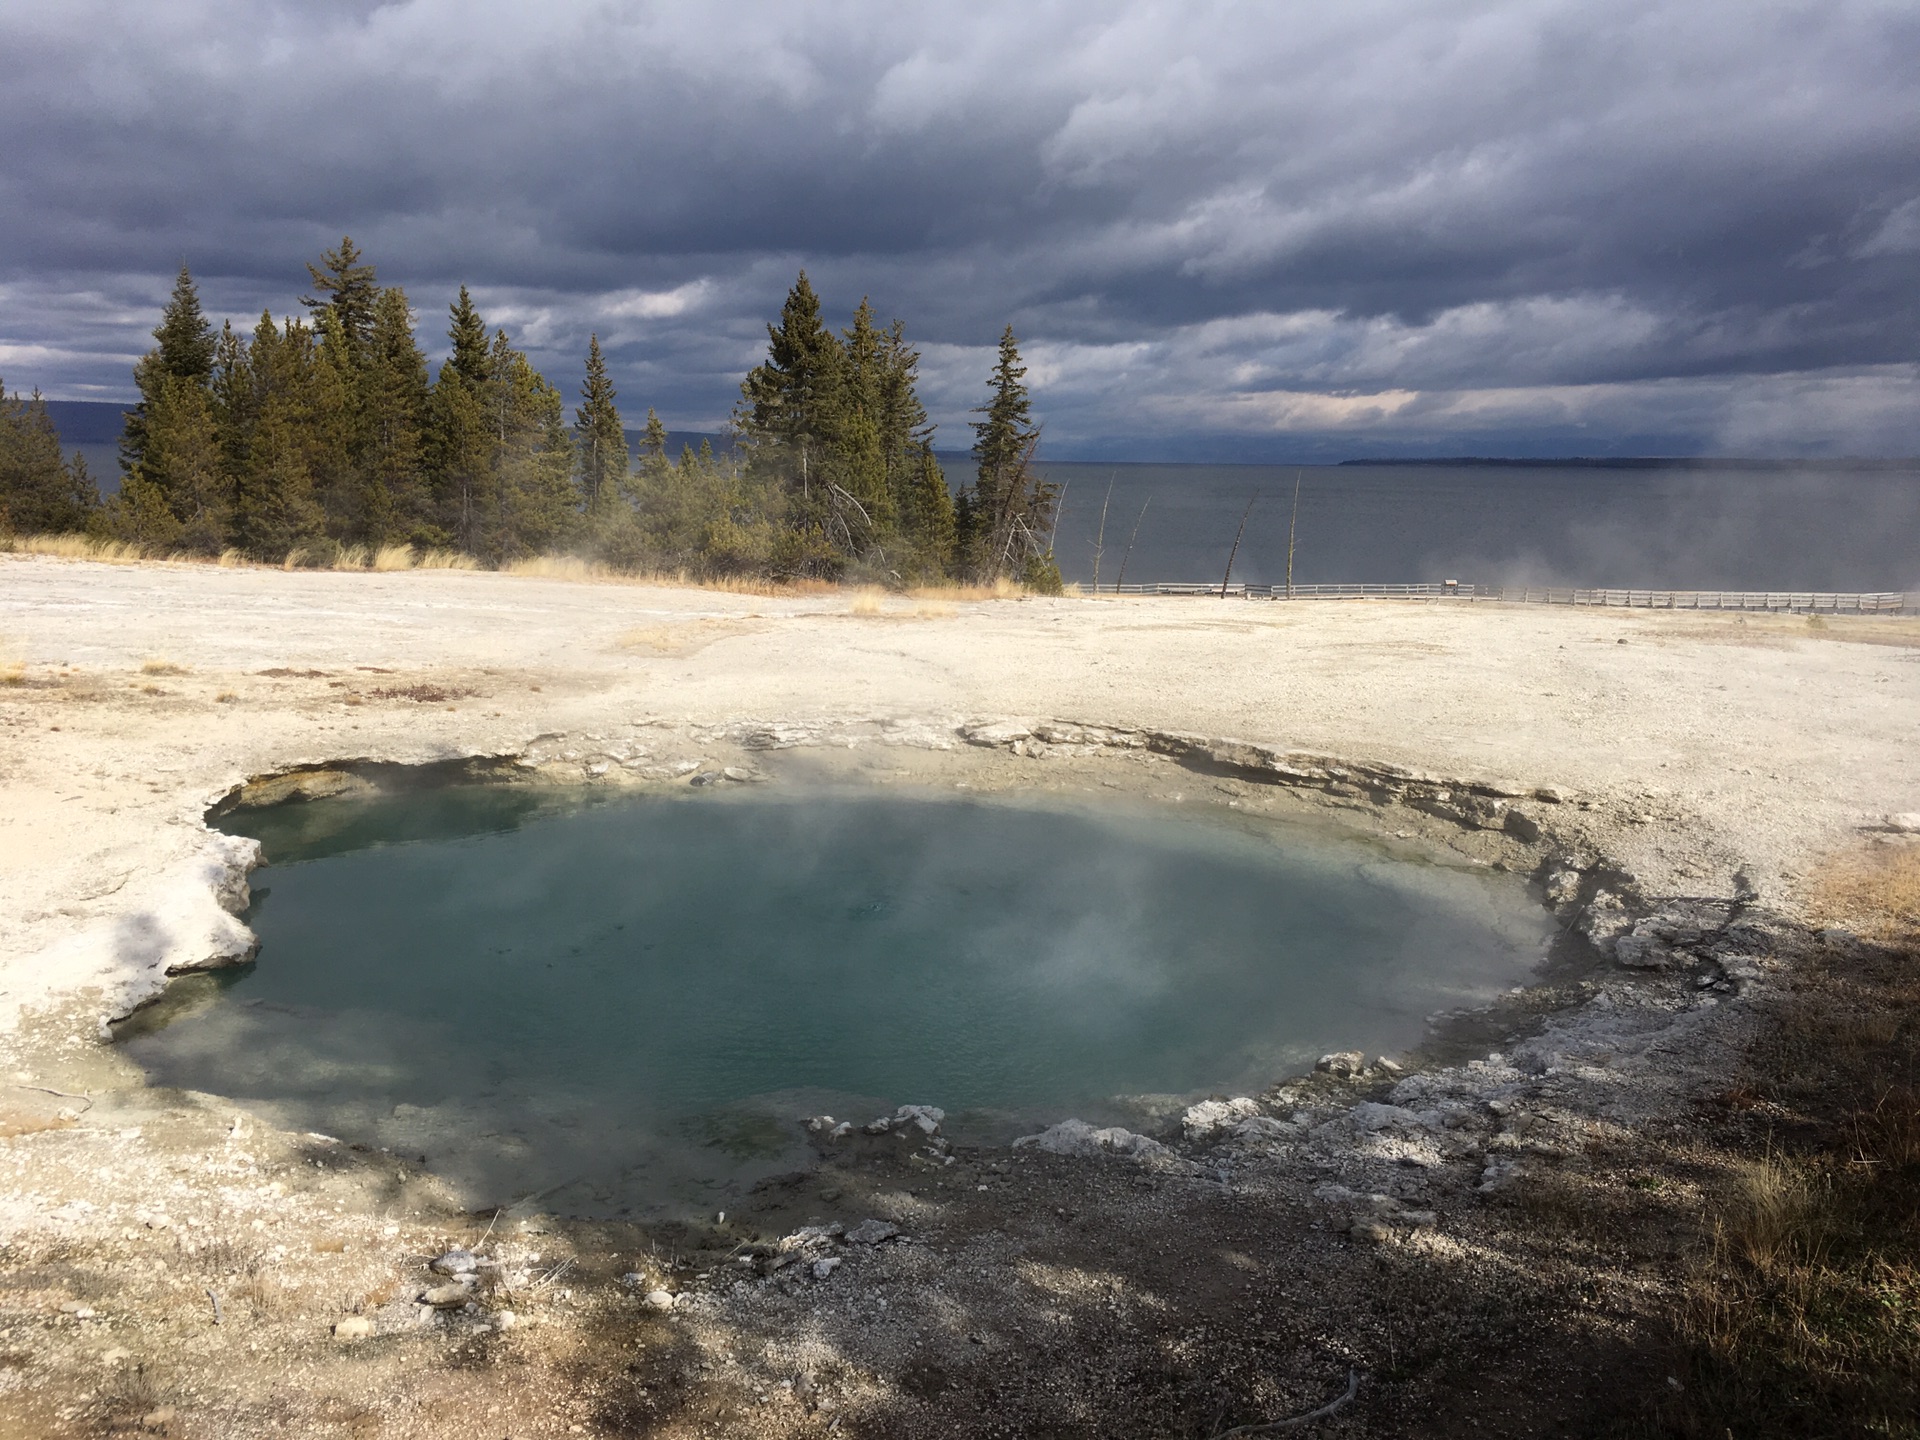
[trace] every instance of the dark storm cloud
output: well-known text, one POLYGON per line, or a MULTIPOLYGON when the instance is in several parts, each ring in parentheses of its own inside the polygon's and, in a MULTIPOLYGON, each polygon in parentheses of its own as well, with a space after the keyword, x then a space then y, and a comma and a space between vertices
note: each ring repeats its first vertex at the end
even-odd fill
POLYGON ((719 423, 795 268, 805 263, 838 313, 866 292, 926 344, 929 392, 952 431, 981 387, 990 342, 1009 318, 1025 337, 1054 447, 1165 451, 1198 434, 1272 448, 1464 447, 1920 450, 1920 162, 1910 78, 1920 64, 1920 9, 1909 3, 1772 4, 1751 0, 1490 3, 793 5, 200 4, 0 3, 9 42, 0 57, 0 374, 59 394, 120 393, 173 265, 188 258, 221 313, 287 309, 305 277, 299 262, 349 230, 437 331, 450 290, 464 280, 557 377, 573 375, 590 328, 609 344, 625 399, 690 427, 719 423))

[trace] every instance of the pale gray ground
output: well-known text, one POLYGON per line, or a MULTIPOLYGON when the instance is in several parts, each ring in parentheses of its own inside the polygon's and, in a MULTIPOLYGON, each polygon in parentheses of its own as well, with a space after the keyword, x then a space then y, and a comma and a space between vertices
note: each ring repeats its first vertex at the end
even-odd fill
MULTIPOLYGON (((691 760, 768 774, 833 756, 849 775, 1059 786, 1115 783, 1183 803, 1300 804, 1261 780, 1301 751, 1319 754, 1310 801, 1343 809, 1483 860, 1529 870, 1554 848, 1635 876, 1642 897, 1736 895, 1790 916, 1807 867, 1920 803, 1920 623, 1428 605, 1071 599, 973 602, 748 595, 447 572, 364 575, 0 559, 0 981, 8 1053, 0 1227, 14 1270, 0 1341, 0 1434, 84 1434, 152 1402, 153 1430, 179 1434, 360 1433, 652 1433, 636 1415, 668 1388, 686 1425, 718 1424, 794 1434, 866 1413, 879 1434, 886 1403, 933 1404, 950 1380, 920 1384, 910 1337, 953 1329, 959 1350, 924 1372, 949 1378, 1027 1331, 992 1336, 993 1298, 945 1299, 928 1248, 854 1255, 914 1319, 905 1331, 860 1308, 874 1291, 708 1290, 685 1320, 636 1319, 608 1340, 613 1291, 538 1292, 540 1348, 484 1395, 424 1351, 331 1345, 326 1326, 409 1285, 403 1254, 465 1233, 431 1178, 258 1128, 209 1097, 149 1097, 95 1036, 98 1017, 150 996, 165 969, 245 951, 234 915, 246 853, 203 828, 206 805, 254 775, 354 759, 416 761, 531 752, 542 780, 670 784, 691 760), (665 1368, 611 1410, 534 1378, 629 1351, 665 1368), (1437 788, 1474 780, 1548 829, 1531 850, 1511 828, 1455 826, 1437 788), (969 747, 967 728, 1007 717, 1108 726, 1105 738, 1061 730, 1036 745, 969 747), (788 1409, 754 1399, 774 1378, 831 1374, 837 1411, 788 1386, 788 1409), (1388 802, 1327 768, 1434 776, 1388 802), (251 1286, 243 1320, 211 1327, 202 1290, 251 1286), (1173 734, 1254 742, 1252 750, 1166 741, 1173 734), (768 736, 805 742, 801 750, 755 750, 768 736), (720 1400, 685 1400, 699 1375, 720 1400)), ((1593 1096, 1616 1051, 1678 1078, 1709 1064, 1717 1015, 1678 980, 1663 990, 1604 989, 1607 1032, 1571 1021, 1536 1064, 1402 1085, 1402 1114, 1360 1122, 1322 1092, 1268 1096, 1269 1112, 1305 1104, 1315 1140, 1251 1147, 1235 1161, 1284 1207, 1307 1203, 1299 1166, 1369 1191, 1417 1148, 1434 1179, 1395 1195, 1394 1206, 1467 1205, 1475 1183, 1563 1124, 1569 1153, 1630 1141, 1666 1089, 1593 1096), (1474 1104, 1494 1086, 1561 1118, 1401 1134, 1421 1105, 1474 1104)), ((1114 1161, 1030 1160, 1019 1184, 992 1158, 965 1159, 987 1208, 1024 1184, 1037 1198, 977 1216, 888 1151, 860 1202, 1012 1274, 1051 1316, 1144 1314, 1195 1295, 1192 1267, 1123 1303, 1126 1266, 1094 1264, 1100 1236, 1079 1236, 1076 1264, 1020 1250, 1060 1185, 1177 1231, 1190 1211, 1218 1263, 1253 1275, 1267 1262, 1205 1196, 1181 1198, 1199 1171, 1115 1180, 1114 1161)), ((577 1253, 603 1290, 612 1257, 587 1258, 592 1237, 517 1220, 507 1259, 577 1253)), ((1325 1393, 1324 1353, 1289 1383, 1236 1385, 1275 1413, 1325 1393)), ((1406 1242, 1424 1255, 1480 1254, 1466 1230, 1406 1242)), ((766 1223, 796 1224, 838 1189, 807 1194, 766 1223)), ((1326 1249, 1301 1210, 1299 1254, 1326 1249)))

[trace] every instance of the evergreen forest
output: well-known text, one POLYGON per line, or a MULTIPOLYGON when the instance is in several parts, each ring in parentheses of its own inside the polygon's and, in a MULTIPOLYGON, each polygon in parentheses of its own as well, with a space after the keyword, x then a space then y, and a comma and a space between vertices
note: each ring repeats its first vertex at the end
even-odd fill
POLYGON ((455 551, 493 568, 540 555, 570 554, 625 572, 871 583, 895 586, 1013 581, 1050 593, 1061 588, 1049 541, 1057 495, 1033 467, 1039 437, 1014 331, 1005 330, 973 432, 974 477, 955 494, 933 452, 933 426, 917 393, 919 356, 898 319, 882 325, 865 299, 836 333, 803 270, 768 333, 767 357, 745 376, 732 417, 732 450, 668 453, 665 427, 651 408, 633 454, 598 337, 589 338, 582 389, 572 408, 501 328, 490 327, 463 286, 448 310, 447 357, 432 375, 407 294, 383 285, 350 238, 308 266, 312 288, 295 314, 263 313, 249 331, 213 325, 184 266, 133 377, 139 394, 120 441, 121 487, 103 501, 82 460, 66 461, 43 403, 0 392, 0 536, 81 532, 148 552, 319 566, 366 564, 375 555, 455 551))

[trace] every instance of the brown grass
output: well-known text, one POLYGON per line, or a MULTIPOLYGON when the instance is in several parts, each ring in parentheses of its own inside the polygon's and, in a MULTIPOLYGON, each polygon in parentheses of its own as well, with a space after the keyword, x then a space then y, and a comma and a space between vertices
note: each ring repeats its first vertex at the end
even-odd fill
POLYGON ((1009 578, 1002 577, 988 584, 982 585, 958 584, 914 587, 905 592, 911 597, 924 600, 954 602, 1016 599, 1027 596, 1026 588, 1009 578))
MULTIPOLYGON (((1909 946, 1830 949, 1811 958, 1751 1051, 1743 1089, 1769 1117, 1761 1157, 1734 1158, 1705 1249, 1687 1283, 1675 1327, 1687 1386, 1664 1405, 1657 1433, 1717 1440, 1726 1435, 1920 1435, 1920 954, 1909 946)), ((1864 881, 1850 864, 1824 893, 1851 896, 1864 912, 1886 914, 1884 867, 1875 862, 1864 881)))
POLYGON ((1844 926, 1875 940, 1893 941, 1920 933, 1920 842, 1891 842, 1855 848, 1828 858, 1813 871, 1806 888, 1811 911, 1824 923, 1844 926))
POLYGON ((89 560, 106 563, 136 563, 148 557, 139 547, 79 534, 0 536, 0 548, 15 553, 65 559, 89 560))
POLYGON ((166 659, 157 657, 144 660, 140 667, 140 673, 149 676, 183 676, 191 673, 188 669, 166 659))

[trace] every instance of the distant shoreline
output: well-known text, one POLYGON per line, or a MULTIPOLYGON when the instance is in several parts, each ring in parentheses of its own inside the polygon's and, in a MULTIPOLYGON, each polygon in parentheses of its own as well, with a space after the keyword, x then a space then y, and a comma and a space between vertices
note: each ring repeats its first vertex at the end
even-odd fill
POLYGON ((1467 456, 1435 458, 1360 458, 1334 462, 1343 467, 1449 467, 1574 468, 1650 470, 1756 470, 1779 471, 1816 469, 1850 471, 1897 471, 1920 470, 1920 457, 1892 458, 1855 457, 1767 459, 1728 457, 1557 457, 1523 458, 1467 456))
MULTIPOLYGON (((1365 457, 1337 460, 1119 460, 1096 458, 1049 457, 1042 451, 1041 464, 1102 466, 1167 465, 1327 468, 1447 467, 1456 468, 1574 468, 1612 470, 1778 471, 1811 470, 1875 473, 1920 472, 1920 457, 1841 457, 1765 458, 1656 456, 1592 457, 1528 457, 1464 456, 1407 458, 1365 457)), ((129 405, 92 401, 47 401, 48 410, 65 447, 117 445, 129 405)), ((705 440, 721 455, 732 449, 732 437, 719 432, 668 432, 668 454, 676 458, 683 444, 696 449, 705 440)), ((969 452, 936 448, 936 458, 948 469, 972 464, 969 452)), ((642 432, 628 428, 627 441, 637 450, 642 432)))

